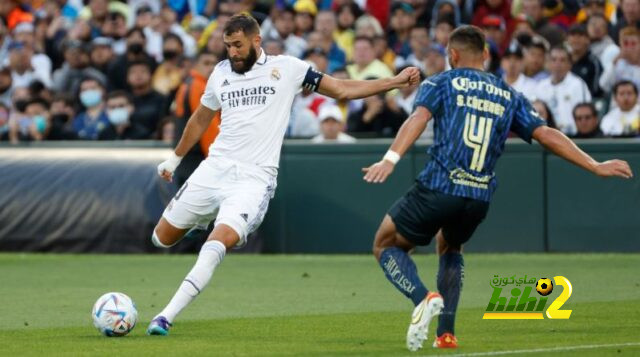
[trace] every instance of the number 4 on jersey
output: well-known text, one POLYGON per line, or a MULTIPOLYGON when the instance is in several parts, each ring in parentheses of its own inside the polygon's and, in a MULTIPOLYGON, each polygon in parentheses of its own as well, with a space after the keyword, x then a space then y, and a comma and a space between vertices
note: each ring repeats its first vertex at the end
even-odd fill
POLYGON ((470 166, 470 169, 479 172, 483 169, 491 134, 493 119, 482 117, 478 117, 474 114, 467 113, 465 119, 465 123, 463 137, 465 145, 466 145, 474 150, 470 166))

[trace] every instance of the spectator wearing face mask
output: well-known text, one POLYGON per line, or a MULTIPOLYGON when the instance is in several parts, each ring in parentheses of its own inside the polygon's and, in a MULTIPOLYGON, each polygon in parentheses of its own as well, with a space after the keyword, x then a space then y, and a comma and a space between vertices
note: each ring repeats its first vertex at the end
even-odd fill
POLYGON ((104 98, 105 90, 104 85, 94 78, 86 78, 81 81, 80 86, 79 98, 80 102, 85 109, 76 116, 73 121, 72 126, 74 130, 77 134, 79 139, 84 140, 97 140, 101 131, 108 127, 109 122, 105 108, 104 98))
POLYGON ((163 46, 163 61, 154 72, 152 79, 152 88, 163 95, 167 96, 175 92, 182 82, 186 73, 182 65, 182 60, 184 53, 183 45, 181 39, 177 35, 170 33, 164 37, 163 46))
POLYGON ((63 93, 59 93, 54 96, 51 102, 50 111, 50 122, 51 128, 48 133, 47 140, 73 140, 77 139, 77 135, 72 126, 72 121, 75 116, 75 101, 73 96, 63 93))
POLYGON ((131 96, 126 91, 115 91, 108 94, 106 102, 106 111, 109 124, 106 128, 99 133, 98 140, 113 140, 136 139, 144 138, 145 133, 145 129, 138 126, 130 121, 131 116, 135 109, 133 103, 131 96))
POLYGON ((9 135, 12 142, 27 141, 41 141, 45 139, 50 129, 49 116, 48 109, 49 105, 47 101, 41 98, 33 98, 26 101, 23 115, 15 118, 10 124, 9 135))
POLYGON ((27 87, 15 87, 12 92, 9 120, 9 138, 12 144, 15 144, 19 142, 19 138, 15 127, 22 124, 21 128, 26 132, 28 132, 28 127, 30 123, 25 112, 27 103, 31 98, 27 87))
POLYGON ((113 61, 111 63, 107 71, 109 80, 109 90, 125 90, 129 89, 127 82, 127 75, 130 64, 142 61, 148 62, 151 66, 152 70, 155 69, 156 63, 154 59, 145 52, 145 47, 146 37, 144 31, 138 28, 134 28, 128 31, 126 42, 127 44, 127 50, 124 55, 119 56, 113 61))

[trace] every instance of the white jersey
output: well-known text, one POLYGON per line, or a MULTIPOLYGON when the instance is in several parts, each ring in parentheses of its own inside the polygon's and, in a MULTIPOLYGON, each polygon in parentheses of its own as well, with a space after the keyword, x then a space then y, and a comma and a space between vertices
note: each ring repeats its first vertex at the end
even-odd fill
POLYGON ((566 134, 571 135, 576 134, 577 130, 573 116, 573 109, 577 104, 585 102, 591 102, 591 95, 586 84, 582 79, 571 72, 568 72, 564 79, 560 82, 554 84, 551 76, 539 82, 536 88, 535 97, 544 101, 549 107, 554 116, 558 129, 566 134))
POLYGON ((600 127, 603 133, 608 136, 634 135, 640 132, 640 104, 636 104, 629 112, 623 112, 619 107, 612 110, 604 116, 601 122, 600 127))
POLYGON ((303 84, 310 89, 318 89, 312 84, 305 81, 315 81, 315 85, 319 84, 319 75, 314 76, 308 63, 290 56, 267 56, 262 49, 261 54, 252 68, 244 74, 233 72, 229 60, 224 60, 216 66, 207 83, 205 91, 201 99, 201 104, 212 110, 221 110, 221 119, 220 132, 209 150, 209 157, 225 157, 246 164, 255 165, 266 168, 277 168, 283 139, 289 120, 292 105, 295 95, 300 92, 303 84))
POLYGON ((511 85, 514 89, 522 93, 527 99, 531 101, 535 98, 536 92, 537 82, 534 80, 521 73, 518 77, 516 81, 511 85))

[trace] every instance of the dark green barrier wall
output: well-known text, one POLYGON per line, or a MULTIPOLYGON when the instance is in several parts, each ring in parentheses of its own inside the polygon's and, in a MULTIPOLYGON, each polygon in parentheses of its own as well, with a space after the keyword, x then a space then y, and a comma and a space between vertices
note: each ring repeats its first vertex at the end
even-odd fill
MULTIPOLYGON (((507 144, 507 148, 497 167, 499 185, 487 218, 466 247, 467 251, 631 251, 640 251, 640 184, 637 178, 629 181, 599 179, 543 152, 539 146, 515 141, 507 144)), ((427 159, 426 145, 417 145, 398 165, 391 179, 383 185, 369 185, 363 181, 360 169, 378 160, 388 147, 388 140, 357 145, 310 145, 306 143, 288 142, 283 149, 278 189, 261 230, 265 238, 265 249, 269 252, 347 253, 356 252, 369 252, 375 230, 389 206, 407 190, 427 159)), ((591 142, 584 146, 600 160, 616 157, 628 160, 636 171, 640 172, 640 141, 591 142)))
MULTIPOLYGON (((636 178, 627 181, 601 178, 593 176, 563 162, 559 158, 549 155, 547 159, 548 215, 549 228, 548 232, 549 248, 553 251, 619 251, 624 252, 640 250, 640 179, 636 178)), ((637 176, 640 175, 640 145, 586 144, 582 147, 599 161, 617 158, 628 161, 637 176)))

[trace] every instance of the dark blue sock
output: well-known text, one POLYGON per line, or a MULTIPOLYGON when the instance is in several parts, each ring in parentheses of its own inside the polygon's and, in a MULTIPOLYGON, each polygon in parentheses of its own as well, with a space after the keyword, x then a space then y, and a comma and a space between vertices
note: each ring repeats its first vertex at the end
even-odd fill
POLYGON ((442 313, 439 317, 439 322, 437 331, 437 335, 440 336, 446 332, 454 334, 454 328, 455 316, 464 277, 464 261, 461 253, 446 253, 440 257, 439 264, 439 271, 437 275, 437 283, 438 289, 444 300, 444 308, 442 313))
POLYGON ((413 301, 414 305, 418 305, 427 295, 428 291, 417 275, 417 269, 413 261, 406 252, 399 248, 395 247, 391 247, 384 250, 381 255, 379 263, 385 273, 388 280, 401 292, 413 301))

